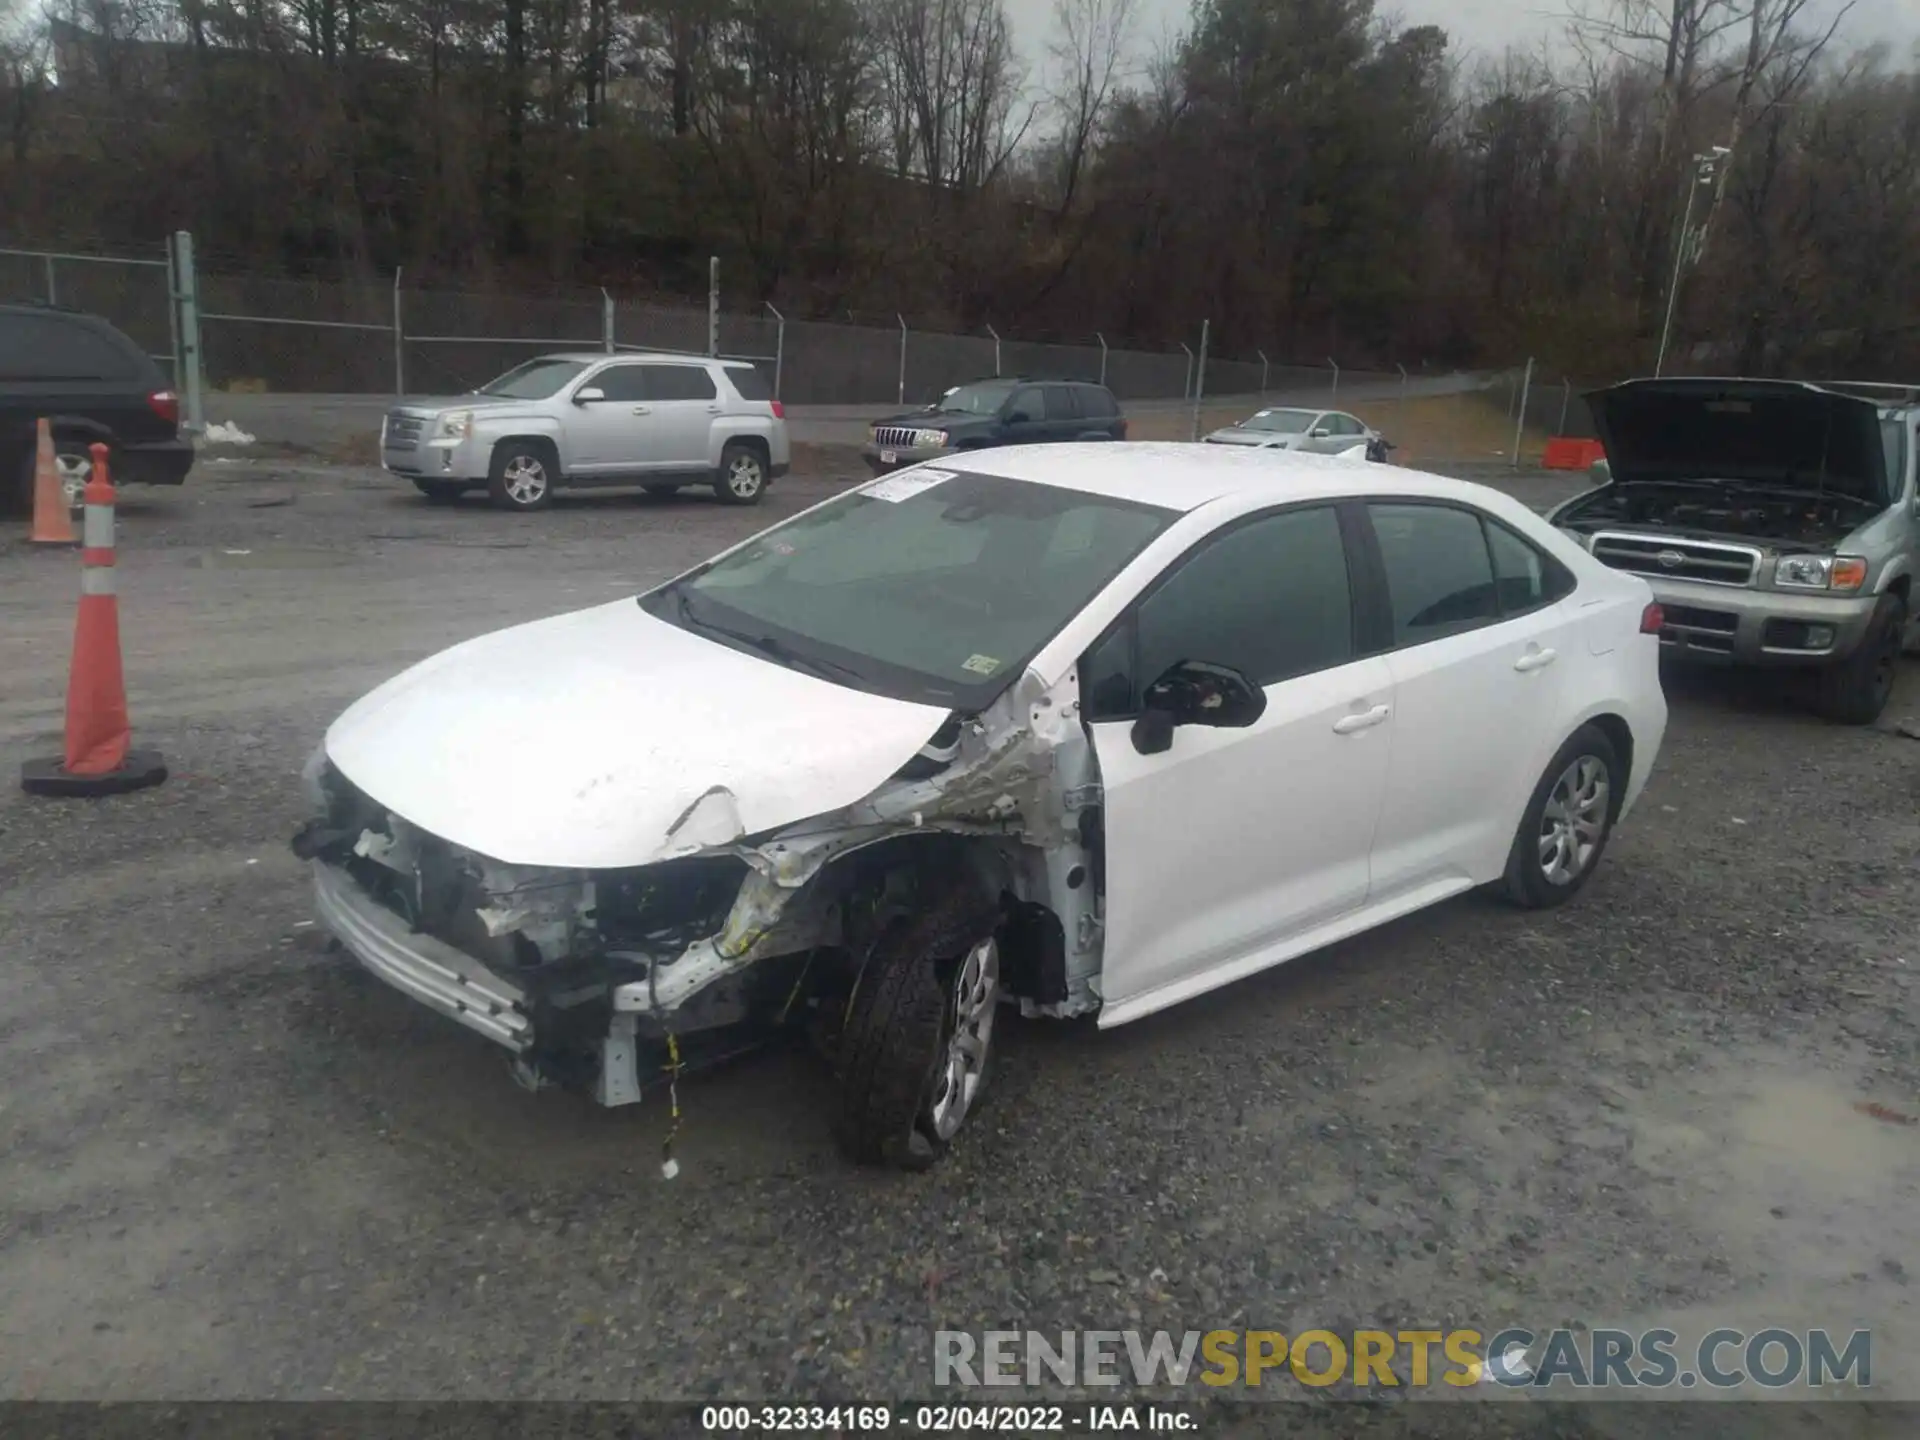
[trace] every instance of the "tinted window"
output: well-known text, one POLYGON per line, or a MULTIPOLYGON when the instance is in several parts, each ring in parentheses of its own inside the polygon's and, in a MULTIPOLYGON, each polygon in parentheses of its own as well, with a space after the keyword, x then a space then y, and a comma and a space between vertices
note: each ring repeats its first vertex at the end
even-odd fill
POLYGON ((730 383, 742 399, 752 402, 766 402, 773 398, 771 384, 754 366, 727 366, 725 373, 730 383))
POLYGON ((1355 656, 1349 578, 1338 520, 1332 508, 1318 507, 1272 515, 1234 528, 1191 556, 1139 604, 1131 622, 1088 655, 1082 678, 1094 718, 1130 714, 1140 691, 1181 660, 1232 666, 1262 687, 1344 662, 1355 656))
POLYGON ((608 401, 620 401, 637 402, 648 398, 648 388, 642 366, 636 365, 619 365, 601 371, 589 382, 591 387, 602 389, 608 401))
POLYGON ((1111 419, 1119 414, 1117 403, 1111 393, 1103 387, 1093 386, 1081 386, 1076 389, 1082 415, 1091 418, 1111 419))
POLYGON ((1028 387, 1019 390, 1014 393, 1008 407, 1007 415, 1023 414, 1028 421, 1039 421, 1045 418, 1044 400, 1040 389, 1036 387, 1028 387))
POLYGON ((1501 613, 1509 616, 1560 600, 1573 589, 1573 578, 1566 570, 1509 529, 1495 521, 1485 520, 1483 525, 1492 559, 1501 613))
POLYGON ((1049 385, 1044 388, 1045 406, 1045 418, 1049 421, 1069 421, 1081 417, 1075 392, 1071 387, 1063 385, 1049 385))
POLYGON ((1499 608, 1487 542, 1477 515, 1464 510, 1432 505, 1373 504, 1368 507, 1383 559, 1394 624, 1394 643, 1398 646, 1418 644, 1498 619, 1499 608))
POLYGON ((132 380, 142 374, 139 362, 116 343, 87 325, 54 315, 12 314, 0 317, 0 378, 43 381, 132 380))
POLYGON ((1356 436, 1362 433, 1364 429, 1360 422, 1350 416, 1341 414, 1327 416, 1323 423, 1335 436, 1356 436))
POLYGON ((700 366, 655 364, 643 366, 647 399, 660 402, 712 400, 717 397, 717 389, 706 369, 700 366))

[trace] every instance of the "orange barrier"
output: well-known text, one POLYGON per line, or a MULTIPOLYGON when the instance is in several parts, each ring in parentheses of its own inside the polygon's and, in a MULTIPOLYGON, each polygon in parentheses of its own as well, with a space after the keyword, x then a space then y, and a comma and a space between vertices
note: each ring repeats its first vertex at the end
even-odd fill
POLYGON ((168 774, 158 752, 132 749, 119 636, 115 569, 114 494, 108 471, 108 446, 96 443, 91 448, 93 468, 84 496, 81 590, 68 688, 64 753, 60 759, 30 761, 22 766, 22 788, 30 794, 57 796, 96 796, 127 792, 161 784, 168 774))
POLYGON ((1541 464, 1548 469, 1575 470, 1587 469, 1605 456, 1604 448, 1598 440, 1564 437, 1554 437, 1547 442, 1541 464))
POLYGON ((34 476, 32 527, 28 539, 32 545, 72 545, 76 541, 67 498, 59 478, 49 422, 43 418, 38 421, 34 476))

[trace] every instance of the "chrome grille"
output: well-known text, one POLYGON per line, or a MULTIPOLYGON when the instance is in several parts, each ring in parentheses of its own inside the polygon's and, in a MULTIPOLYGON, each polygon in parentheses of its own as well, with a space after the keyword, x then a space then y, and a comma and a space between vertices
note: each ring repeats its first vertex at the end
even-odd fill
POLYGON ((878 426, 873 429, 874 443, 878 446, 897 449, 912 449, 918 446, 921 432, 915 428, 891 426, 878 426))
POLYGON ((1663 605, 1660 638, 1663 644, 1684 649, 1723 653, 1732 653, 1738 626, 1738 617, 1731 613, 1691 607, 1663 605))
POLYGON ((1593 537, 1591 552, 1595 558, 1610 567, 1655 578, 1661 577, 1732 586, 1751 585, 1759 564, 1761 552, 1751 547, 1619 532, 1600 532, 1593 537))
POLYGON ((418 442, 424 430, 426 422, 423 418, 396 413, 388 414, 386 422, 386 443, 390 445, 401 445, 412 446, 418 442))

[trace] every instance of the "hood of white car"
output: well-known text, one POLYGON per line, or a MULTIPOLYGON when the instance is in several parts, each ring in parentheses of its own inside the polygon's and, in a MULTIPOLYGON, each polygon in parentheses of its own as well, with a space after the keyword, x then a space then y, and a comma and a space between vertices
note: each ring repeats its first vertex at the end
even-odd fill
POLYGON ((666 624, 627 599, 478 637, 433 656, 380 686, 343 713, 326 732, 326 755, 345 778, 376 802, 429 833, 504 863, 565 868, 623 868, 654 863, 832 811, 865 797, 911 759, 949 716, 944 709, 861 692, 795 671, 666 624))

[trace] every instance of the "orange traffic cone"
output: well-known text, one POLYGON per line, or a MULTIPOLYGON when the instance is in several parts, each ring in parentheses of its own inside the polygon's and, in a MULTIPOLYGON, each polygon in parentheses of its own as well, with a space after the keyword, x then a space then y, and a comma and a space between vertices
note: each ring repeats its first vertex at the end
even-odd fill
POLYGON ((49 422, 44 417, 38 421, 34 479, 34 503, 30 543, 42 545, 72 545, 75 540, 67 498, 59 478, 49 422))
POLYGON ((94 471, 85 492, 80 600, 70 674, 63 758, 27 762, 22 768, 22 788, 31 794, 59 796, 98 796, 136 790, 160 784, 168 777, 165 765, 157 751, 132 751, 119 636, 115 579, 114 494, 109 478, 106 445, 91 446, 94 471))

